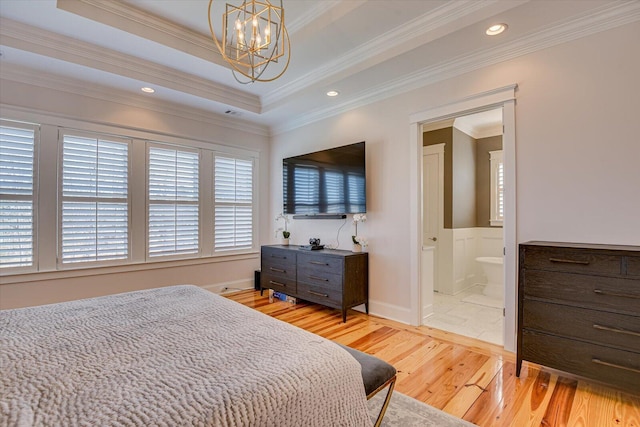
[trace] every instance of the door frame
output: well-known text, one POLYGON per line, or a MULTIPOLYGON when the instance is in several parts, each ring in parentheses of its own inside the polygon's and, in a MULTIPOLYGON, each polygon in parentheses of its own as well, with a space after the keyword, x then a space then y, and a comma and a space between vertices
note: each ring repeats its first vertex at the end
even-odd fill
POLYGON ((515 126, 515 92, 518 84, 512 84, 455 101, 451 103, 413 114, 409 117, 410 145, 409 185, 410 189, 410 311, 412 325, 420 325, 422 317, 421 310, 421 285, 422 281, 421 254, 423 234, 422 219, 422 124, 450 119, 491 109, 502 108, 503 114, 503 153, 505 185, 504 191, 505 215, 503 226, 504 238, 505 294, 504 349, 515 353, 516 337, 517 302, 516 297, 517 269, 516 204, 516 149, 515 126))

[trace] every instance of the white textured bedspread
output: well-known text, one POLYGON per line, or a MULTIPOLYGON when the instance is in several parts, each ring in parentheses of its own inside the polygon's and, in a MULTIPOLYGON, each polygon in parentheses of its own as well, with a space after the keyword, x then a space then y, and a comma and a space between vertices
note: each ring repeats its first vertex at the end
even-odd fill
POLYGON ((0 311, 0 426, 361 426, 370 425, 360 366, 348 353, 332 342, 194 286, 182 285, 37 307, 0 311))

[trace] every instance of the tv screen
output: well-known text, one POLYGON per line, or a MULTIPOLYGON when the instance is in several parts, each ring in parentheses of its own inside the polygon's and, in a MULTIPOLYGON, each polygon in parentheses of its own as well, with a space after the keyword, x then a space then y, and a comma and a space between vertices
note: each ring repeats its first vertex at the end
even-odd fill
POLYGON ((308 215, 366 213, 365 148, 365 141, 353 144, 283 159, 283 210, 285 214, 308 215))

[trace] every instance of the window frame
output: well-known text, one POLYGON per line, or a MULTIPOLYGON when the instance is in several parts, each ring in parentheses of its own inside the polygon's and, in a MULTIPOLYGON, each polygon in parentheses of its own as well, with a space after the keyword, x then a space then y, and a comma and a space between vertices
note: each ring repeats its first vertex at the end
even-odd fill
MULTIPOLYGON (((32 171, 32 192, 31 196, 32 208, 32 252, 31 256, 32 260, 31 265, 1 268, 0 271, 3 275, 8 274, 17 274, 37 272, 39 267, 39 249, 38 245, 39 215, 39 156, 40 136, 41 128, 40 124, 8 119, 0 119, 0 125, 4 127, 11 127, 32 130, 34 131, 33 146, 32 171)), ((24 196, 7 194, 0 197, 0 200, 30 200, 24 196)))
MULTIPOLYGON (((58 160, 57 169, 58 173, 57 214, 56 222, 57 226, 56 235, 57 243, 56 266, 57 270, 74 270, 88 268, 111 266, 126 265, 132 263, 132 251, 133 247, 132 230, 132 161, 132 139, 107 133, 86 131, 62 127, 58 127, 58 160), (72 262, 63 263, 63 233, 63 207, 65 200, 63 189, 64 169, 64 139, 65 135, 73 136, 83 138, 94 138, 98 140, 103 139, 113 142, 123 143, 127 145, 127 196, 126 200, 127 206, 127 254, 126 258, 122 258, 100 261, 72 262)), ((75 201, 81 201, 82 197, 72 196, 68 196, 75 201)), ((97 202, 100 198, 96 197, 97 202)))
POLYGON ((490 174, 491 172, 490 185, 491 192, 490 201, 490 226, 502 227, 504 220, 503 214, 500 216, 499 204, 502 196, 502 203, 504 207, 504 171, 503 150, 495 150, 489 152, 490 158, 490 174), (503 183, 502 187, 499 187, 499 179, 498 175, 500 171, 500 166, 502 166, 502 177, 503 183))
MULTIPOLYGON (((203 173, 202 150, 191 145, 153 141, 147 140, 145 150, 145 218, 146 222, 145 233, 145 262, 157 262, 179 260, 197 259, 203 257, 203 208, 206 203, 203 199, 203 173), (151 256, 149 251, 150 225, 149 217, 151 201, 149 192, 150 160, 151 148, 155 148, 166 149, 196 153, 198 156, 198 200, 197 204, 198 208, 198 246, 195 253, 173 254, 151 256)), ((176 201, 172 203, 188 205, 193 204, 183 201, 176 201)), ((168 202, 159 204, 170 204, 168 202)))
POLYGON ((211 256, 221 256, 252 252, 257 249, 258 237, 258 200, 257 181, 258 159, 254 156, 240 154, 230 151, 215 150, 211 152, 211 176, 209 180, 211 184, 211 206, 210 208, 212 221, 210 229, 212 242, 208 249, 211 251, 211 256), (215 229, 216 225, 215 218, 215 212, 216 206, 221 205, 229 206, 248 205, 235 202, 223 202, 217 203, 215 196, 215 178, 216 174, 215 165, 215 161, 216 157, 231 158, 235 160, 250 161, 252 165, 252 180, 251 184, 252 192, 250 207, 251 207, 251 229, 251 248, 234 248, 230 249, 216 250, 215 243, 215 229))
POLYGON ((25 123, 39 128, 34 144, 33 261, 30 267, 0 268, 0 279, 4 283, 16 283, 60 279, 126 272, 145 271, 150 269, 198 265, 255 259, 259 254, 259 244, 262 237, 261 224, 264 214, 260 194, 268 189, 268 178, 260 169, 261 160, 265 154, 258 148, 235 141, 238 137, 234 137, 225 142, 211 135, 205 138, 157 132, 58 116, 14 110, 9 107, 6 112, 12 115, 0 118, 10 125, 25 123), (60 132, 70 130, 74 135, 123 139, 130 141, 128 172, 128 212, 129 261, 113 260, 96 262, 79 262, 65 263, 62 269, 59 265, 60 250, 59 246, 60 230, 61 155, 60 132), (200 252, 183 258, 169 259, 162 257, 146 258, 147 221, 146 203, 147 179, 147 151, 146 144, 150 142, 201 151, 200 176, 201 199, 200 218, 200 252), (251 249, 233 251, 213 252, 213 155, 214 151, 225 156, 253 159, 253 240, 251 249))

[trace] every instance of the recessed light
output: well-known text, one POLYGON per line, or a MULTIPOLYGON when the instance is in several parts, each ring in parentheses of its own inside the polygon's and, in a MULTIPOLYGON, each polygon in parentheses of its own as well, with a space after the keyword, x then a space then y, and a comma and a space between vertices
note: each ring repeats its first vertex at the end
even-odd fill
POLYGON ((508 28, 507 24, 502 23, 500 24, 496 24, 491 26, 486 30, 486 34, 491 36, 496 35, 497 35, 503 32, 508 28))
POLYGON ((334 97, 339 95, 339 92, 334 90, 331 90, 327 92, 326 95, 330 97, 334 97))
POLYGON ((142 87, 141 90, 146 93, 154 93, 155 91, 156 90, 150 87, 142 87))

